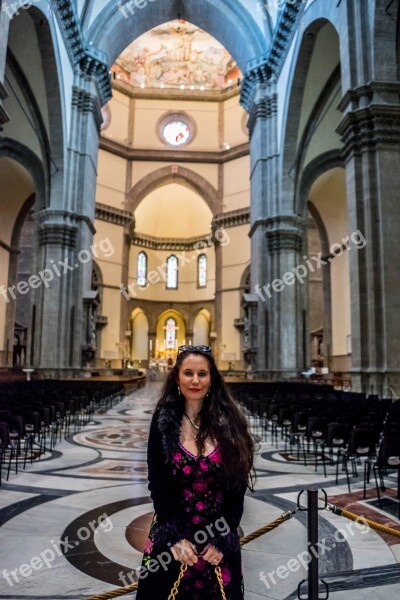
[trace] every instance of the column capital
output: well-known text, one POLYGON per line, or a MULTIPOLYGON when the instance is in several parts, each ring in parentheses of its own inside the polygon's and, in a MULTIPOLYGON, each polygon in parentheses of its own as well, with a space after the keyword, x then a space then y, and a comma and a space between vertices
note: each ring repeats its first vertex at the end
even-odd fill
POLYGON ((286 250, 290 251, 301 252, 304 244, 304 239, 307 223, 305 219, 294 215, 278 215, 265 220, 267 244, 270 254, 275 254, 286 250))
POLYGON ((264 120, 272 119, 277 116, 278 108, 277 96, 275 82, 270 81, 270 85, 264 86, 264 94, 257 93, 249 111, 248 129, 250 137, 251 137, 257 122, 259 119, 264 120))
POLYGON ((84 215, 78 215, 65 210, 50 209, 46 209, 37 213, 35 217, 38 223, 38 229, 40 245, 57 245, 64 247, 75 248, 76 244, 77 234, 79 227, 79 222, 84 222, 92 234, 95 233, 94 226, 88 217, 84 215))
POLYGON ((80 86, 74 85, 72 88, 72 100, 71 102, 72 106, 77 108, 77 110, 83 113, 92 113, 95 120, 96 127, 100 132, 100 127, 103 119, 101 113, 101 108, 100 101, 98 96, 92 92, 80 86))
POLYGON ((52 245, 62 247, 75 248, 77 235, 77 227, 66 223, 46 222, 39 225, 38 231, 39 235, 39 241, 40 245, 52 245))
POLYGON ((348 159, 351 155, 359 154, 365 149, 375 148, 379 146, 385 146, 400 145, 400 106, 398 100, 400 92, 400 82, 383 82, 375 81, 354 89, 348 90, 342 99, 338 108, 345 114, 336 131, 342 136, 344 158, 348 159))

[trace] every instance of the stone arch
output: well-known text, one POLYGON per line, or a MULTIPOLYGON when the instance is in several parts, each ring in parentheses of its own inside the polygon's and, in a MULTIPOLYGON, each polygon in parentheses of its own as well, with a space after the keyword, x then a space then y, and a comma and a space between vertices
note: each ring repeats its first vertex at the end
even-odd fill
POLYGON ((304 155, 313 132, 313 127, 324 109, 327 98, 340 80, 340 67, 335 68, 322 90, 319 97, 315 102, 306 124, 301 138, 298 143, 298 138, 301 119, 301 110, 305 89, 305 85, 316 43, 318 33, 327 24, 331 25, 330 21, 324 17, 314 21, 306 28, 302 37, 299 41, 296 60, 294 61, 291 75, 289 79, 288 89, 290 90, 284 111, 284 122, 282 130, 282 183, 283 201, 286 209, 305 217, 308 204, 299 205, 298 193, 304 155))
MULTIPOLYGON (((62 72, 60 58, 55 51, 57 44, 53 44, 53 37, 47 17, 37 6, 32 6, 22 11, 17 11, 10 24, 9 37, 13 37, 13 28, 20 18, 31 19, 35 32, 40 58, 40 70, 42 75, 45 97, 45 101, 42 106, 37 98, 25 69, 20 63, 19 53, 13 54, 9 48, 7 66, 13 73, 28 107, 30 107, 30 117, 34 124, 40 148, 40 158, 42 162, 44 178, 48 191, 47 193, 50 197, 50 178, 51 180, 51 194, 62 196, 63 192, 64 150, 64 127, 63 114, 60 92, 60 79, 59 74, 62 72)), ((45 206, 49 205, 49 198, 46 198, 45 206)))
POLYGON ((193 315, 191 328, 193 332, 193 345, 209 345, 210 341, 210 335, 211 325, 212 321, 210 312, 207 309, 201 308, 193 315))
POLYGON ((244 72, 247 62, 251 59, 267 51, 267 41, 262 31, 247 8, 240 2, 236 0, 204 0, 200 3, 196 0, 163 0, 157 0, 157 6, 153 5, 155 0, 147 0, 141 9, 123 10, 126 3, 120 3, 117 10, 114 2, 109 2, 95 19, 87 34, 88 43, 103 52, 107 58, 108 66, 111 66, 120 53, 135 39, 147 31, 163 23, 179 18, 186 20, 205 30, 223 44, 235 59, 240 67, 244 72))
MULTIPOLYGON (((299 188, 299 203, 304 214, 309 211, 316 225, 320 239, 323 256, 328 256, 330 252, 329 239, 328 233, 324 222, 317 207, 312 202, 308 200, 309 193, 314 182, 323 174, 336 167, 345 168, 344 160, 339 150, 334 150, 325 153, 312 161, 303 171, 299 188)), ((332 347, 332 306, 331 283, 331 274, 329 264, 323 272, 323 286, 324 320, 323 329, 324 331, 325 345, 332 347)))
MULTIPOLYGON (((10 286, 11 287, 17 285, 17 274, 19 250, 18 250, 22 229, 26 219, 35 203, 35 194, 33 193, 27 198, 17 214, 12 231, 11 237, 10 250, 8 269, 8 277, 6 287, 10 286)), ((2 333, 4 340, 4 346, 7 347, 7 340, 12 340, 16 317, 16 302, 7 302, 5 309, 5 327, 2 333)))
MULTIPOLYGON (((309 192, 313 184, 320 175, 336 167, 340 167, 345 168, 345 164, 343 158, 339 149, 329 151, 322 154, 309 163, 302 172, 299 186, 298 199, 298 206, 304 216, 310 207, 308 199, 309 192)), ((326 235, 324 236, 322 229, 321 231, 322 239, 324 246, 324 250, 328 255, 329 245, 326 235)))
POLYGON ((0 135, 0 156, 11 158, 22 165, 31 176, 34 183, 35 189, 36 210, 41 210, 45 208, 47 203, 48 191, 45 178, 43 163, 33 151, 23 144, 15 140, 6 137, 2 138, 0 135))
MULTIPOLYGON (((140 308, 135 308, 130 315, 130 330, 131 336, 129 357, 132 363, 136 365, 136 361, 140 366, 141 361, 147 361, 148 357, 148 341, 149 321, 145 312, 140 308)), ((127 347, 124 350, 124 359, 126 359, 128 354, 127 347)), ((125 340, 124 344, 128 345, 129 341, 125 340)))
MULTIPOLYGON (((164 352, 169 352, 170 350, 162 348, 164 338, 162 330, 167 320, 172 317, 175 321, 179 329, 176 333, 176 339, 179 345, 181 344, 186 336, 188 329, 187 325, 188 321, 188 317, 185 311, 169 306, 161 311, 157 316, 156 325, 156 339, 158 343, 158 351, 164 352)), ((173 348, 171 351, 174 352, 173 348)))
POLYGON ((133 213, 142 200, 149 194, 156 189, 162 186, 170 183, 174 183, 182 185, 193 191, 203 198, 210 209, 213 215, 218 214, 221 201, 221 197, 215 188, 202 176, 187 168, 179 166, 177 172, 172 172, 171 165, 157 170, 149 174, 140 180, 129 192, 127 209, 133 213))

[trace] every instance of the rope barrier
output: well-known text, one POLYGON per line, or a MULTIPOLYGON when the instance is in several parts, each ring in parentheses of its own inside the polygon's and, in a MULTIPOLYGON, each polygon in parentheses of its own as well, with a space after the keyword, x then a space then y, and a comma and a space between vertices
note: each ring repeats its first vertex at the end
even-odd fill
POLYGON ((392 535, 400 538, 400 531, 375 522, 365 518, 366 517, 360 516, 340 508, 333 505, 327 504, 327 510, 337 515, 341 516, 350 520, 359 522, 363 524, 367 524, 371 529, 392 535))
MULTIPOLYGON (((242 546, 254 540, 268 532, 271 531, 294 516, 298 509, 295 510, 284 512, 278 518, 248 535, 241 538, 240 541, 240 545, 242 546)), ((84 600, 109 600, 137 590, 138 586, 137 581, 127 586, 117 588, 111 591, 92 596, 88 598, 84 600)))
POLYGON ((260 528, 254 532, 240 539, 240 545, 242 546, 254 540, 268 532, 278 527, 278 526, 292 518, 297 511, 297 509, 286 512, 276 519, 268 524, 260 528))

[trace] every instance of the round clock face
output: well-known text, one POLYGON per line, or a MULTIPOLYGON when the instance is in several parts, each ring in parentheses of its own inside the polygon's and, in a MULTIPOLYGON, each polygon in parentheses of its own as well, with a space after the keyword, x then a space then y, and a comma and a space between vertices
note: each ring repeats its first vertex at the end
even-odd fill
POLYGON ((163 132, 163 136, 166 142, 171 145, 175 146, 179 146, 183 145, 187 143, 190 137, 190 130, 188 125, 184 121, 178 120, 174 120, 167 123, 164 127, 163 132))

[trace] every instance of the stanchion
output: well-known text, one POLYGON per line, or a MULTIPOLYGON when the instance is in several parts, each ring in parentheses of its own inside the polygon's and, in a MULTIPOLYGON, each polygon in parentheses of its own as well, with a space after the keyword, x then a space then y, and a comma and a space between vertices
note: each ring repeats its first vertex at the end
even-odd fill
POLYGON ((325 505, 319 509, 318 504, 318 490, 314 489, 307 489, 307 507, 300 506, 300 500, 303 490, 298 497, 298 510, 303 511, 307 511, 308 515, 308 552, 310 557, 308 567, 308 584, 307 597, 301 596, 301 588, 306 580, 302 580, 298 586, 298 600, 327 600, 329 597, 329 588, 325 581, 321 580, 325 587, 326 593, 325 598, 320 598, 319 593, 319 566, 318 543, 318 510, 325 510, 327 506, 327 497, 325 491, 323 490, 325 497, 325 505))

